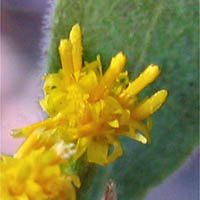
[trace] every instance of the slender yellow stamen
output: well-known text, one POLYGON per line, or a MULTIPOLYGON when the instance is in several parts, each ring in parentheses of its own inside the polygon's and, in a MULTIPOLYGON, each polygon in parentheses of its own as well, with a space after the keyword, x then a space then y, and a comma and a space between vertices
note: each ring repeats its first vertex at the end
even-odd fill
POLYGON ((123 91, 120 96, 122 98, 126 97, 124 98, 130 97, 136 95, 144 88, 148 85, 155 80, 156 77, 160 74, 160 70, 158 66, 151 64, 153 65, 150 65, 140 74, 138 78, 137 78, 132 82, 129 84, 128 88, 123 91))
POLYGON ((72 44, 72 57, 74 69, 74 72, 79 72, 81 70, 82 64, 82 48, 83 50, 82 43, 82 38, 80 26, 77 24, 73 26, 71 31, 70 34, 70 40, 72 44))
POLYGON ((158 109, 159 109, 161 105, 165 102, 167 95, 168 94, 166 90, 161 90, 155 93, 155 94, 139 105, 134 110, 131 114, 132 118, 138 120, 143 120, 147 118, 147 117, 153 113, 158 109))
POLYGON ((29 138, 24 142, 15 154, 14 157, 16 158, 20 158, 27 155, 32 149, 30 148, 33 147, 36 143, 37 145, 38 139, 40 136, 39 134, 31 134, 29 138))
POLYGON ((61 117, 63 116, 59 114, 59 115, 55 116, 57 117, 51 118, 47 118, 46 120, 40 121, 30 125, 23 128, 17 129, 13 129, 12 132, 13 130, 13 134, 14 136, 18 136, 22 135, 25 136, 29 136, 32 132, 38 128, 42 127, 43 128, 49 129, 55 127, 56 127, 65 123, 65 120, 61 117))
POLYGON ((68 85, 71 81, 71 74, 73 73, 73 69, 72 52, 72 45, 70 41, 66 39, 64 39, 60 41, 59 50, 60 57, 63 70, 66 84, 68 85))
POLYGON ((17 151, 14 156, 16 158, 21 158, 29 154, 33 149, 37 149, 44 146, 47 147, 51 146, 53 143, 53 141, 51 135, 54 131, 55 130, 51 130, 47 132, 46 133, 44 128, 38 128, 40 129, 36 129, 27 139, 20 147, 17 151))
POLYGON ((116 56, 112 58, 111 62, 109 67, 102 78, 101 81, 97 87, 90 95, 90 101, 93 102, 97 101, 101 98, 102 98, 105 92, 105 90, 109 88, 119 75, 120 73, 123 69, 125 65, 126 61, 126 56, 121 52, 119 52, 116 56))

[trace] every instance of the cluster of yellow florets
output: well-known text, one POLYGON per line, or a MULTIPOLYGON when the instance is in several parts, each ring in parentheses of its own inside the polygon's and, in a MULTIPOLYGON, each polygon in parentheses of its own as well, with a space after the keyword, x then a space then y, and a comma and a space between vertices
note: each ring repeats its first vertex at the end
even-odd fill
POLYGON ((82 40, 81 31, 79 25, 75 25, 70 33, 69 39, 64 39, 60 41, 59 50, 62 68, 57 73, 53 73, 45 76, 44 90, 45 96, 40 102, 43 109, 49 114, 49 118, 45 120, 21 129, 17 130, 17 134, 30 136, 35 129, 42 127, 46 130, 50 130, 55 129, 54 135, 61 138, 67 143, 72 142, 76 145, 74 159, 77 159, 86 152, 88 161, 103 165, 113 161, 122 154, 122 150, 121 143, 119 139, 120 135, 128 136, 142 143, 146 143, 150 141, 149 134, 151 127, 151 123, 149 116, 157 110, 165 101, 167 94, 167 90, 161 90, 155 93, 152 97, 141 100, 138 99, 137 95, 142 89, 155 80, 155 78, 159 75, 160 71, 159 67, 155 65, 149 65, 135 81, 129 81, 128 72, 122 72, 125 66, 126 60, 126 56, 121 52, 112 58, 111 62, 106 72, 102 75, 102 67, 99 55, 95 61, 90 63, 82 61, 82 40), (109 154, 110 146, 114 147, 113 152, 109 154))
POLYGON ((6 200, 76 200, 76 195, 75 190, 73 184, 78 187, 80 186, 80 182, 78 176, 68 173, 64 173, 61 171, 60 164, 62 163, 69 166, 68 160, 74 152, 73 144, 69 144, 67 145, 62 141, 54 144, 52 140, 48 131, 46 132, 42 129, 36 129, 32 134, 20 148, 13 157, 9 156, 1 156, 0 163, 1 170, 0 177, 0 193, 1 199, 6 200))
MULTIPOLYGON (((165 101, 167 94, 167 90, 161 90, 157 92, 151 97, 139 100, 137 96, 140 91, 152 82, 153 82, 160 72, 159 66, 153 65, 149 65, 134 81, 130 81, 128 75, 128 71, 123 71, 126 61, 126 56, 121 52, 114 56, 111 61, 107 70, 103 75, 100 57, 99 55, 95 61, 89 63, 82 61, 82 37, 79 25, 74 25, 70 33, 69 39, 61 39, 59 47, 60 58, 62 68, 56 73, 49 74, 45 76, 44 89, 45 97, 40 101, 41 107, 50 115, 47 119, 15 131, 15 136, 26 136, 28 138, 15 155, 12 161, 21 158, 25 161, 19 160, 19 167, 22 162, 30 164, 28 172, 23 177, 23 181, 29 179, 33 182, 35 187, 46 191, 46 179, 38 182, 34 178, 37 174, 38 168, 46 170, 40 163, 34 165, 39 154, 42 158, 54 156, 52 151, 62 143, 62 149, 56 152, 57 157, 62 157, 52 164, 56 169, 56 174, 52 181, 60 181, 57 186, 61 185, 71 191, 73 196, 74 192, 71 186, 71 181, 66 182, 67 178, 60 171, 58 165, 65 160, 70 151, 62 156, 63 152, 63 144, 66 148, 74 145, 74 149, 70 155, 75 160, 79 159, 84 153, 88 161, 103 165, 107 164, 113 161, 123 153, 122 146, 118 136, 127 136, 144 144, 150 141, 149 132, 152 126, 150 115, 154 113, 165 101), (29 163, 30 157, 34 157, 33 161, 29 163), (114 147, 111 153, 111 147, 114 147)), ((47 173, 51 178, 51 172, 55 173, 51 171, 47 173)), ((29 188, 26 183, 23 188, 29 188)), ((7 158, 4 165, 8 165, 7 158)), ((79 186, 76 176, 76 185, 79 186)), ((45 167, 49 168, 49 162, 45 167)), ((51 188, 46 194, 52 191, 51 188)), ((55 199, 53 195, 50 199, 55 199)))

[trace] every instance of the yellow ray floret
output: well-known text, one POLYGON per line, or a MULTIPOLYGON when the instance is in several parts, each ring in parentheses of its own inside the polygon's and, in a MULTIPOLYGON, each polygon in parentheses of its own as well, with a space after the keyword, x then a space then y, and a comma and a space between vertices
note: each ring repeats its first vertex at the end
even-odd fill
POLYGON ((57 143, 49 148, 42 146, 36 149, 32 148, 30 152, 26 154, 21 157, 18 155, 14 157, 1 156, 0 165, 0 180, 1 200, 17 200, 21 199, 26 200, 75 200, 76 198, 75 187, 74 189, 73 182, 76 186, 80 186, 79 179, 75 175, 65 174, 61 172, 60 164, 63 158, 62 158, 65 153, 65 147, 64 143, 57 143))
POLYGON ((116 55, 116 56, 112 58, 110 65, 102 78, 100 82, 97 86, 91 94, 90 92, 90 98, 89 100, 93 102, 97 101, 101 98, 102 98, 106 90, 111 87, 113 83, 119 75, 120 73, 123 69, 125 65, 126 59, 125 55, 121 52, 116 55))
POLYGON ((77 72, 81 70, 82 64, 82 37, 80 27, 77 23, 76 25, 74 25, 70 33, 70 40, 72 44, 72 55, 74 70, 74 72, 77 72))
POLYGON ((130 97, 138 94, 138 93, 152 82, 154 81, 156 77, 160 74, 160 70, 158 66, 154 65, 149 65, 139 76, 138 78, 129 84, 129 85, 126 90, 125 90, 121 93, 121 97, 125 96, 130 97))
POLYGON ((161 90, 157 92, 154 95, 147 99, 135 108, 133 112, 132 113, 132 118, 136 119, 137 120, 142 120, 146 119, 149 115, 153 114, 156 110, 160 108, 160 107, 166 99, 167 95, 168 94, 166 90, 161 90))
POLYGON ((73 68, 72 51, 72 45, 70 41, 66 39, 60 41, 59 50, 61 61, 61 63, 63 67, 63 71, 65 76, 66 84, 70 84, 72 78, 73 68))
POLYGON ((162 90, 156 93, 152 97, 141 100, 136 96, 139 93, 152 82, 153 82, 160 73, 160 68, 156 65, 149 65, 134 81, 130 81, 127 72, 123 71, 126 61, 126 57, 121 51, 113 57, 106 72, 103 74, 99 55, 95 61, 89 62, 82 62, 82 50, 81 31, 79 25, 75 25, 72 29, 69 39, 61 40, 59 48, 61 63, 61 69, 56 73, 50 74, 45 76, 44 90, 45 96, 40 102, 43 109, 49 114, 49 118, 45 120, 15 131, 16 135, 22 135, 32 137, 33 131, 41 127, 46 131, 54 130, 53 135, 65 141, 67 143, 74 142, 76 151, 73 158, 77 159, 85 153, 89 162, 94 162, 103 165, 111 162, 123 154, 122 145, 118 136, 126 136, 145 144, 150 142, 150 137, 149 132, 152 127, 152 123, 150 117, 165 101, 167 96, 167 90, 162 90))

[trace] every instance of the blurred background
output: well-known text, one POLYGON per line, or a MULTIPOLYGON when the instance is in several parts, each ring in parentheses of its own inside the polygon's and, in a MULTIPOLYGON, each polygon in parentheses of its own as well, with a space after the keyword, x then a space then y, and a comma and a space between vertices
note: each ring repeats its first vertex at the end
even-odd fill
MULTIPOLYGON (((43 34, 44 30, 42 29, 44 16, 49 6, 48 0, 1 0, 1 110, 0 149, 2 153, 13 154, 24 139, 14 139, 10 136, 11 132, 11 129, 20 127, 35 122, 44 118, 45 114, 40 108, 38 101, 42 96, 42 76, 45 72, 45 66, 39 65, 42 53, 41 49, 40 42, 44 36, 43 34)), ((160 185, 150 190, 145 200, 199 200, 199 149, 196 150, 183 166, 160 185)))

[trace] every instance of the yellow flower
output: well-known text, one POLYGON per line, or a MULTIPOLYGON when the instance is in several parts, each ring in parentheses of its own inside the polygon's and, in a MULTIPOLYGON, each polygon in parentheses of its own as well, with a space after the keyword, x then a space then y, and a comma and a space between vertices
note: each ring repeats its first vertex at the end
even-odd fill
POLYGON ((25 142, 15 155, 14 157, 5 156, 1 156, 0 165, 0 194, 2 200, 65 200, 75 200, 76 196, 75 189, 72 182, 79 188, 80 184, 78 177, 72 174, 65 174, 61 172, 60 165, 63 160, 68 154, 70 148, 66 146, 63 142, 57 143, 48 148, 47 147, 50 143, 45 146, 41 146, 39 145, 45 141, 39 139, 35 139, 38 133, 34 132, 25 142), (26 147, 32 145, 32 150, 26 147), (23 151, 19 151, 22 147, 23 151))
POLYGON ((156 79, 160 72, 159 66, 153 65, 149 65, 134 81, 130 81, 128 75, 128 71, 123 71, 126 61, 126 57, 121 51, 113 57, 106 72, 102 75, 102 67, 99 54, 94 62, 82 62, 82 40, 81 31, 78 24, 73 26, 68 39, 63 39, 60 41, 59 50, 62 69, 57 72, 45 76, 44 90, 45 96, 40 102, 43 109, 49 114, 49 118, 45 120, 26 127, 22 129, 15 130, 16 135, 23 135, 27 136, 31 135, 33 131, 39 127, 43 127, 47 130, 55 129, 54 135, 58 136, 67 142, 74 142, 76 145, 76 152, 73 159, 77 159, 86 152, 88 161, 103 165, 113 161, 122 154, 122 147, 118 136, 127 136, 144 144, 150 142, 149 132, 152 126, 150 116, 165 102, 167 95, 167 90, 161 90, 157 92, 152 96, 141 100, 137 98, 138 93, 156 79), (111 153, 111 146, 115 147, 111 153))

